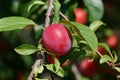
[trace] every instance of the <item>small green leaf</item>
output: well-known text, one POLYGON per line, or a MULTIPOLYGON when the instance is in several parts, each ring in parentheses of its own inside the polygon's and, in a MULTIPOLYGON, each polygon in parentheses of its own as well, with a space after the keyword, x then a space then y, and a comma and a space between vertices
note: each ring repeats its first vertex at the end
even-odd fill
POLYGON ((58 71, 60 67, 60 63, 58 59, 56 57, 55 59, 55 64, 54 64, 56 69, 56 73, 58 71))
POLYGON ((75 22, 69 22, 76 28, 77 28, 80 33, 80 34, 85 40, 93 51, 96 52, 97 47, 98 45, 98 41, 96 36, 94 32, 90 29, 88 29, 90 28, 86 26, 75 22))
POLYGON ((19 29, 23 29, 24 28, 28 25, 35 25, 35 24, 32 20, 22 17, 8 17, 0 19, 0 31, 7 31, 19 29))
POLYGON ((99 42, 99 45, 104 48, 104 49, 110 53, 111 53, 109 46, 105 43, 101 42, 99 42))
POLYGON ((65 73, 63 69, 60 67, 58 67, 60 68, 56 71, 55 67, 56 68, 54 64, 48 64, 46 65, 45 65, 48 70, 56 74, 61 77, 64 77, 65 73))
POLYGON ((78 46, 78 42, 80 39, 78 38, 80 37, 76 35, 72 35, 73 39, 73 42, 72 47, 77 47, 78 46))
POLYGON ((83 0, 84 3, 88 10, 89 18, 90 23, 91 22, 95 20, 99 20, 103 17, 104 9, 102 0, 83 0))
POLYGON ((39 66, 38 67, 38 73, 42 73, 44 71, 44 67, 45 66, 41 65, 39 66))
POLYGON ((89 27, 91 30, 95 32, 98 28, 99 30, 99 27, 102 27, 100 26, 105 25, 102 21, 98 20, 96 20, 92 22, 89 27))
POLYGON ((119 72, 120 74, 120 68, 118 67, 112 67, 119 72))
POLYGON ((28 10, 29 12, 33 6, 36 5, 44 5, 45 3, 45 2, 38 0, 40 1, 36 0, 38 1, 34 1, 29 5, 28 10))
POLYGON ((55 68, 53 64, 48 64, 46 65, 45 65, 48 70, 54 72, 55 72, 55 68))
POLYGON ((59 0, 54 0, 53 5, 54 3, 54 12, 53 23, 57 23, 58 22, 60 17, 59 16, 60 8, 61 6, 59 2, 57 1, 59 0))
POLYGON ((35 80, 50 80, 48 79, 43 79, 35 78, 35 80))
POLYGON ((114 53, 114 63, 117 62, 118 58, 117 53, 114 53))
POLYGON ((30 44, 23 44, 15 48, 15 50, 18 54, 23 55, 29 55, 35 53, 37 50, 38 49, 34 46, 30 44))
POLYGON ((38 73, 42 73, 44 70, 44 66, 42 65, 38 65, 40 66, 36 67, 34 73, 35 77, 37 77, 38 73))
POLYGON ((58 76, 63 77, 64 77, 65 73, 63 69, 60 67, 56 73, 58 76))
POLYGON ((107 55, 103 55, 100 59, 100 64, 102 64, 106 62, 107 61, 113 62, 113 61, 111 57, 107 55))

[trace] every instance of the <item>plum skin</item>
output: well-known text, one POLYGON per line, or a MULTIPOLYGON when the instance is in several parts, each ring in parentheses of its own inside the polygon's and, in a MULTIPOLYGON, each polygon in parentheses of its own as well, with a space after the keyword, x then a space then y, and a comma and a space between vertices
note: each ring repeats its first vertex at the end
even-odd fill
POLYGON ((47 27, 43 32, 42 37, 42 43, 43 45, 48 51, 53 53, 57 56, 62 56, 67 54, 71 48, 72 44, 72 40, 71 35, 67 28, 61 24, 57 23, 58 24, 52 24, 47 27))
POLYGON ((94 76, 95 72, 96 74, 97 68, 97 62, 95 61, 91 61, 93 62, 89 61, 89 58, 86 58, 82 60, 79 64, 79 68, 82 74, 88 77, 90 77, 94 76))
POLYGON ((106 40, 107 45, 112 48, 116 48, 118 44, 119 41, 117 36, 115 35, 111 35, 113 36, 109 36, 106 40))
POLYGON ((85 24, 87 21, 87 13, 84 9, 80 8, 75 8, 74 11, 75 17, 75 21, 81 24, 85 24))

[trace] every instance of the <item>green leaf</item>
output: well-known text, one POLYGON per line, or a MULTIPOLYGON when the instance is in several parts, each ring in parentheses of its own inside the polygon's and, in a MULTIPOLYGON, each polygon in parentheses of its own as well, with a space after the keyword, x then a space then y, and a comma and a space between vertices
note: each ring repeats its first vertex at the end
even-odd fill
POLYGON ((41 35, 42 37, 43 27, 41 26, 36 25, 35 27, 34 25, 34 31, 35 37, 36 39, 40 39, 41 35))
POLYGON ((46 65, 45 65, 48 70, 56 74, 61 77, 64 77, 65 73, 63 69, 60 67, 58 67, 60 68, 56 71, 55 67, 56 68, 54 64, 48 64, 46 65))
POLYGON ((55 59, 55 64, 54 64, 56 69, 56 73, 58 71, 60 67, 60 63, 58 59, 56 57, 55 59))
POLYGON ((34 46, 30 44, 23 44, 15 48, 15 50, 18 54, 23 55, 29 55, 35 53, 37 50, 38 49, 34 46))
POLYGON ((61 77, 64 77, 65 73, 63 69, 60 67, 57 72, 56 74, 61 77))
POLYGON ((54 12, 53 23, 57 23, 58 22, 60 17, 59 16, 60 8, 61 6, 59 2, 57 1, 59 0, 54 0, 53 5, 54 3, 54 12))
POLYGON ((36 66, 34 73, 35 77, 37 77, 38 73, 42 73, 44 70, 44 66, 43 65, 39 65, 38 68, 36 66))
POLYGON ((44 69, 44 67, 45 66, 41 65, 39 66, 38 67, 38 73, 42 73, 44 69))
POLYGON ((99 42, 99 45, 104 48, 104 49, 110 53, 111 53, 109 46, 105 43, 101 42, 99 42))
POLYGON ((48 70, 54 72, 55 72, 55 68, 53 64, 48 64, 46 65, 45 65, 48 70))
POLYGON ((78 41, 79 39, 80 41, 79 36, 75 35, 72 35, 73 39, 73 42, 72 47, 78 47, 78 41))
POLYGON ((119 72, 120 74, 120 68, 118 67, 112 67, 119 72))
POLYGON ((94 32, 98 29, 103 25, 105 25, 102 21, 98 20, 96 20, 92 22, 89 27, 93 32, 94 30, 94 32))
POLYGON ((104 9, 102 0, 83 0, 86 7, 87 7, 89 16, 89 21, 91 22, 95 20, 99 20, 103 17, 104 9))
POLYGON ((29 5, 28 9, 28 13, 34 5, 44 5, 45 3, 45 2, 38 0, 40 1, 36 0, 38 1, 31 1, 33 2, 29 5))
POLYGON ((80 36, 82 36, 88 44, 93 51, 96 52, 96 51, 98 44, 97 38, 94 32, 90 29, 88 29, 90 28, 86 26, 75 22, 70 22, 73 26, 74 27, 78 29, 80 33, 80 36))
POLYGON ((102 64, 108 61, 113 62, 112 58, 111 57, 107 55, 103 55, 100 59, 100 64, 102 64))
POLYGON ((50 80, 48 79, 43 79, 35 78, 35 80, 50 80))
POLYGON ((117 54, 115 52, 114 54, 114 63, 117 62, 118 58, 117 54))
POLYGON ((0 19, 0 31, 7 31, 19 29, 23 29, 24 28, 28 25, 35 25, 35 24, 32 20, 22 17, 8 17, 0 19))

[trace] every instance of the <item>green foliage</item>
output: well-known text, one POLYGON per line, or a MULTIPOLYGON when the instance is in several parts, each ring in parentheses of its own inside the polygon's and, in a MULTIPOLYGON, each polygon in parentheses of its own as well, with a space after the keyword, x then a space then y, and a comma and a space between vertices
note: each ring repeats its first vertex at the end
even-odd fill
POLYGON ((35 23, 33 21, 23 17, 8 17, 0 19, 0 31, 7 31, 19 29, 22 29, 29 25, 35 25, 35 23))
POLYGON ((107 55, 103 55, 100 59, 100 64, 102 64, 108 61, 113 62, 112 58, 111 57, 107 55))
POLYGON ((56 74, 61 77, 64 77, 65 73, 63 69, 62 70, 62 66, 61 68, 60 65, 59 61, 55 58, 55 64, 47 64, 45 65, 48 70, 56 74))
POLYGON ((34 46, 30 44, 23 44, 15 48, 15 50, 18 54, 23 55, 29 55, 35 53, 38 49, 34 46))
POLYGON ((112 67, 119 72, 120 72, 120 67, 112 67))
POLYGON ((43 79, 35 78, 35 80, 50 80, 48 79, 43 79))
MULTIPOLYGON (((98 45, 98 41, 97 38, 95 34, 90 28, 85 25, 84 25, 74 22, 61 21, 61 23, 64 23, 62 24, 67 25, 73 28, 74 32, 78 33, 77 34, 76 38, 78 35, 78 38, 77 38, 75 39, 79 39, 79 42, 81 38, 79 38, 80 37, 84 38, 82 39, 84 40, 88 43, 88 47, 89 45, 91 49, 92 49, 95 53, 98 45)), ((74 33, 73 32, 73 34, 74 34, 74 33)), ((76 35, 76 34, 75 33, 75 35, 76 35)), ((73 44, 74 44, 74 43, 73 42, 73 44)), ((75 44, 76 44, 76 43, 75 42, 75 44)), ((85 44, 86 44, 86 43, 85 42, 85 44)))
POLYGON ((87 8, 89 16, 89 21, 91 22, 95 20, 99 20, 102 19, 104 11, 104 9, 103 5, 102 0, 83 0, 85 5, 87 8))
POLYGON ((37 0, 36 1, 32 1, 29 6, 28 8, 28 12, 30 12, 31 8, 36 5, 44 5, 45 3, 45 2, 37 0))
POLYGON ((96 20, 92 22, 89 27, 91 30, 95 32, 98 28, 99 30, 99 26, 100 28, 101 26, 106 24, 104 23, 103 22, 99 20, 96 20))
POLYGON ((60 4, 58 1, 59 0, 54 0, 53 5, 54 3, 54 12, 53 23, 58 23, 58 22, 60 18, 59 16, 60 10, 61 5, 60 4))
POLYGON ((35 77, 38 77, 36 76, 44 71, 44 66, 43 65, 39 65, 37 69, 36 67, 34 73, 35 77))
MULTIPOLYGON (((56 59, 54 54, 49 52, 43 47, 41 43, 39 43, 38 48, 30 44, 23 44, 19 46, 16 48, 15 49, 16 52, 21 55, 30 55, 32 56, 23 56, 25 57, 20 56, 20 59, 18 57, 17 60, 19 61, 21 58, 23 62, 24 60, 24 66, 26 67, 30 67, 33 62, 32 55, 30 54, 33 54, 38 51, 42 53, 51 55, 55 60, 55 63, 53 64, 47 64, 46 62, 38 66, 37 67, 34 72, 35 80, 50 80, 48 79, 36 78, 40 75, 39 74, 41 75, 46 68, 50 71, 54 73, 53 75, 55 76, 57 75, 61 77, 67 76, 64 75, 70 75, 69 77, 73 77, 73 73, 71 76, 71 70, 72 69, 66 69, 69 71, 65 71, 64 69, 71 66, 71 65, 68 66, 64 68, 61 67, 61 63, 59 61, 63 62, 67 60, 68 59, 72 62, 79 60, 80 60, 85 57, 90 57, 94 58, 93 55, 95 53, 98 46, 98 40, 95 34, 100 27, 105 25, 106 24, 99 20, 101 20, 104 12, 102 0, 85 0, 81 1, 77 0, 65 0, 60 2, 62 2, 62 6, 61 3, 60 4, 58 0, 53 0, 53 9, 50 16, 49 16, 51 20, 50 21, 51 23, 49 24, 57 23, 60 21, 60 23, 64 24, 69 30, 71 32, 73 40, 73 42, 71 50, 68 54, 69 55, 62 56, 61 55, 60 60, 56 59), (76 8, 81 8, 81 7, 85 9, 85 7, 87 8, 86 10, 88 13, 88 18, 89 20, 87 24, 88 26, 77 23, 72 21, 73 20, 75 20, 73 10, 76 8), (65 17, 61 16, 63 17, 61 18, 59 13, 62 12, 59 10, 62 10, 63 14, 65 13, 66 17, 71 21, 61 21, 59 20, 65 17), (82 3, 83 1, 84 5, 82 3)), ((15 13, 19 13, 14 15, 17 15, 24 16, 22 17, 17 17, 17 16, 1 18, 0 21, 0 32, 4 31, 8 31, 20 29, 24 29, 26 27, 30 25, 33 25, 34 27, 34 32, 32 35, 35 39, 33 40, 41 40, 42 30, 43 32, 44 28, 40 26, 44 26, 43 20, 44 21, 45 20, 44 18, 46 13, 43 13, 50 7, 47 5, 49 1, 47 0, 23 0, 19 1, 13 0, 11 1, 15 1, 18 3, 12 3, 14 4, 12 8, 15 13), (31 18, 29 19, 23 17, 26 17, 31 18), (32 19, 36 22, 34 22, 31 20, 30 19, 32 19)), ((119 57, 117 54, 117 52, 112 52, 111 54, 112 49, 110 49, 108 45, 102 42, 100 42, 99 45, 103 47, 109 54, 107 55, 103 55, 101 54, 99 62, 101 63, 99 64, 107 63, 105 62, 110 63, 111 67, 117 71, 120 72, 120 67, 115 65, 120 65, 119 63, 117 64, 119 57)), ((4 77, 8 77, 8 75, 14 75, 13 71, 9 70, 6 69, 7 73, 4 73, 4 70, 1 68, 0 77, 1 80, 1 74, 3 78, 4 77)), ((89 78, 85 76, 85 77, 81 74, 82 79, 80 80, 90 80, 89 78)), ((9 59, 15 61, 14 59, 10 57, 12 55, 9 55, 8 57, 8 61, 9 59)), ((100 76, 102 75, 99 76, 99 72, 96 77, 102 77, 100 76)), ((12 36, 8 33, 6 33, 10 35, 9 39, 12 36)), ((15 41, 15 39, 13 38, 11 39, 15 41)), ((92 78, 92 80, 97 80, 93 78, 92 78)), ((20 34, 16 31, 18 35, 20 34)), ((22 32, 23 36, 25 35, 22 32)), ((65 80, 69 80, 67 79, 62 79, 65 80)), ((24 40, 20 38, 22 37, 19 38, 22 40, 24 40)), ((1 63, 0 62, 0 67, 1 65, 1 63)), ((1 62, 1 58, 0 61, 1 62)))
POLYGON ((97 38, 94 32, 91 30, 86 26, 75 22, 71 22, 72 25, 76 27, 74 28, 77 28, 79 30, 80 34, 85 40, 93 51, 96 52, 96 51, 98 44, 97 38))

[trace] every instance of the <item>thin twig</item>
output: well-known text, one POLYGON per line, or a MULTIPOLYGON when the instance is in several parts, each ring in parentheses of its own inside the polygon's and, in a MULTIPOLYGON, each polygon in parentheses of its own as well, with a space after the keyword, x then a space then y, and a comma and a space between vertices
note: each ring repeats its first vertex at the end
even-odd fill
POLYGON ((34 73, 36 69, 37 69, 39 65, 43 64, 44 60, 44 56, 43 58, 44 55, 40 53, 42 52, 38 52, 36 60, 34 63, 33 67, 32 65, 32 70, 27 80, 33 80, 34 76, 34 73))
POLYGON ((46 15, 45 23, 45 27, 47 27, 50 23, 50 18, 53 8, 53 0, 48 0, 48 7, 46 15))
MULTIPOLYGON (((97 50, 96 49, 97 54, 101 57, 104 56, 97 50)), ((112 65, 113 64, 108 61, 105 62, 111 67, 112 65)))
POLYGON ((71 66, 72 68, 72 72, 73 72, 76 79, 74 80, 81 80, 81 74, 79 72, 75 63, 74 62, 71 66))
POLYGON ((69 21, 67 17, 61 12, 58 13, 67 21, 69 21))

